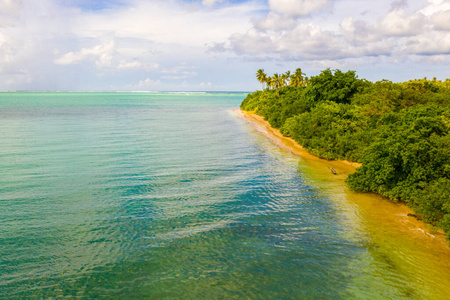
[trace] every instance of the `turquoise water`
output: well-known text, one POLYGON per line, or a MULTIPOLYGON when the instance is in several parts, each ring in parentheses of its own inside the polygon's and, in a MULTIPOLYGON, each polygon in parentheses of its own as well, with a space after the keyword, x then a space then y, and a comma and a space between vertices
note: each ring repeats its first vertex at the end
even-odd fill
POLYGON ((57 298, 61 297, 134 299, 145 298, 186 299, 286 299, 411 298, 421 294, 406 275, 397 270, 368 243, 365 234, 355 230, 353 222, 347 219, 344 206, 337 205, 332 193, 320 187, 299 166, 301 160, 282 151, 252 130, 248 124, 231 112, 246 97, 243 93, 188 94, 63 93, 1 93, 0 99, 0 298, 57 298))

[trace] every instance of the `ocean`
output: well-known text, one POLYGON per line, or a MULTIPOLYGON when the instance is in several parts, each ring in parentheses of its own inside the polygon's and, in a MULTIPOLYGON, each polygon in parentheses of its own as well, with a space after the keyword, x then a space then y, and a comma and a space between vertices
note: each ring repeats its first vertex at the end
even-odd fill
POLYGON ((372 227, 361 215, 357 203, 346 199, 350 191, 329 183, 301 158, 279 148, 233 112, 245 97, 246 93, 80 93, 0 92, 0 299, 75 298, 140 299, 438 299, 450 293, 450 268, 447 261, 431 266, 422 264, 446 255, 388 234, 377 235, 376 228, 387 231, 375 220, 372 227))

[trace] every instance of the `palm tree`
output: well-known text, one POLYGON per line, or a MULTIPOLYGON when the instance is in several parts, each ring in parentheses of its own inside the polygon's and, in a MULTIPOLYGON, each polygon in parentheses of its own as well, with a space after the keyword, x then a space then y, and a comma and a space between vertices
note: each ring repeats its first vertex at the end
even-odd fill
POLYGON ((272 78, 271 76, 267 76, 265 79, 266 88, 268 89, 272 88, 272 78))
POLYGON ((284 83, 283 81, 283 86, 286 86, 290 84, 291 78, 291 73, 290 71, 286 71, 283 75, 284 83))
POLYGON ((266 79, 266 86, 268 89, 272 88, 272 78, 271 76, 267 76, 266 79))
POLYGON ((282 74, 280 77, 280 74, 276 73, 272 76, 272 86, 276 89, 278 97, 280 96, 279 91, 280 86, 281 88, 282 82, 282 74))
POLYGON ((264 89, 264 84, 266 84, 267 80, 267 74, 263 73, 261 79, 262 89, 264 89))
POLYGON ((262 84, 262 89, 264 89, 264 83, 265 83, 267 79, 267 75, 265 74, 263 69, 259 69, 256 74, 256 77, 258 81, 262 84))
POLYGON ((281 74, 280 77, 280 88, 282 88, 286 85, 287 79, 286 75, 285 74, 281 74))
POLYGON ((291 82, 290 85, 293 86, 297 87, 304 86, 306 83, 305 77, 302 75, 306 75, 302 72, 301 68, 297 68, 295 72, 292 76, 291 82))
POLYGON ((280 86, 281 79, 279 74, 277 73, 275 73, 272 77, 272 86, 276 89, 278 90, 280 86))

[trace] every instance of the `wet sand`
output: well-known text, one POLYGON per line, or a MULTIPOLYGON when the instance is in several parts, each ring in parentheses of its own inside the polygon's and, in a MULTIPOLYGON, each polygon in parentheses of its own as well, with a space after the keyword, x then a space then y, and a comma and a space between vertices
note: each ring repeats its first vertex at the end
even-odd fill
MULTIPOLYGON (((308 152, 291 138, 283 136, 278 129, 272 128, 269 123, 260 116, 253 113, 244 111, 239 109, 232 111, 241 118, 245 119, 257 132, 264 135, 279 147, 289 152, 302 158, 307 165, 315 169, 317 179, 333 184, 335 188, 343 190, 349 203, 357 208, 357 212, 364 221, 368 227, 377 226, 377 234, 380 231, 407 234, 414 240, 421 243, 427 248, 446 254, 450 257, 450 250, 448 242, 443 231, 430 229, 426 223, 418 220, 414 217, 407 215, 414 213, 405 204, 392 202, 388 199, 376 194, 368 193, 356 193, 349 190, 346 185, 345 180, 349 174, 355 171, 360 164, 348 161, 336 160, 331 161, 320 158, 308 152), (336 172, 336 176, 329 170, 333 168, 336 172)), ((448 262, 450 267, 450 259, 448 262)))

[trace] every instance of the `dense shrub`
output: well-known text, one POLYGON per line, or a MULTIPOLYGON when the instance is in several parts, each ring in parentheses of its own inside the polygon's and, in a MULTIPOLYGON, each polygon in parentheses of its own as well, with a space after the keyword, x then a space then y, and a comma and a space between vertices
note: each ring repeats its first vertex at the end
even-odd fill
POLYGON ((405 202, 426 221, 450 233, 450 80, 442 81, 422 79, 399 83, 395 83, 385 80, 374 83, 359 79, 353 71, 344 72, 327 69, 316 76, 303 80, 301 86, 279 86, 275 89, 268 88, 248 95, 241 105, 242 110, 253 111, 262 116, 274 127, 280 129, 282 133, 293 138, 310 152, 327 159, 346 159, 363 163, 361 167, 348 177, 347 182, 351 189, 362 192, 374 192, 394 200, 405 202))

